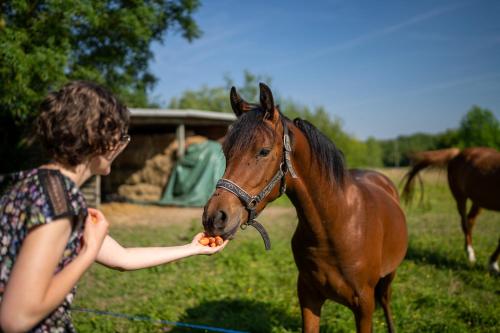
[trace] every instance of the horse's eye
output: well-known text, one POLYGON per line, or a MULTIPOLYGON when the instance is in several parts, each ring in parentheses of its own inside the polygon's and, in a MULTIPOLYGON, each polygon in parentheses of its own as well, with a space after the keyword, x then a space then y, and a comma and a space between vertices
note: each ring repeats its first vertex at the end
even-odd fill
POLYGON ((270 149, 264 148, 262 148, 259 152, 259 154, 257 155, 262 156, 266 156, 270 153, 270 149))

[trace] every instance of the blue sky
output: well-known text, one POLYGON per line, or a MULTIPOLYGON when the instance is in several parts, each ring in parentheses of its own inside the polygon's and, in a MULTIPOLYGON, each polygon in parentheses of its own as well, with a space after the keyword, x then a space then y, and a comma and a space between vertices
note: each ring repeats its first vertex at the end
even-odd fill
POLYGON ((310 107, 324 106, 332 117, 341 117, 345 130, 361 139, 371 136, 378 138, 391 138, 401 134, 420 132, 434 133, 458 126, 460 119, 473 104, 491 109, 500 119, 500 1, 343 1, 256 1, 204 1, 194 17, 204 34, 201 38, 190 43, 173 33, 168 34, 163 45, 153 44, 154 61, 150 64, 152 72, 160 79, 152 93, 165 103, 188 89, 198 89, 203 85, 224 86, 224 75, 228 75, 241 84, 244 70, 272 77, 271 88, 276 94, 310 107))

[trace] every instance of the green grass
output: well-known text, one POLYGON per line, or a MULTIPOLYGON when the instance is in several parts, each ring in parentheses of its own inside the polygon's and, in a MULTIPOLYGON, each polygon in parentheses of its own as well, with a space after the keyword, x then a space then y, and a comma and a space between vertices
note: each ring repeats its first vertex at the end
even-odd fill
MULTIPOLYGON (((295 286, 297 274, 290 247, 290 239, 296 224, 296 215, 292 211, 273 218, 263 216, 262 222, 270 233, 273 249, 265 253, 262 241, 254 228, 240 232, 222 253, 212 256, 200 256, 155 268, 132 272, 116 272, 96 265, 85 276, 80 284, 75 306, 191 323, 255 332, 300 332, 301 321, 295 286)), ((487 274, 487 261, 499 239, 500 214, 486 211, 480 215, 474 233, 474 242, 478 263, 474 266, 468 265, 463 247, 463 239, 455 206, 443 177, 427 180, 423 204, 406 207, 410 237, 409 250, 393 285, 393 309, 395 322, 399 332, 500 332, 500 280, 487 274)), ((130 246, 170 245, 186 243, 200 228, 199 221, 187 221, 184 225, 145 227, 118 226, 111 228, 111 234, 123 244, 130 246)), ((75 312, 73 317, 78 330, 82 332, 160 332, 171 331, 161 325, 75 312)), ((351 312, 346 308, 333 302, 327 302, 323 308, 321 323, 321 332, 354 332, 354 321, 351 312)), ((375 332, 386 332, 381 308, 374 317, 375 332)), ((172 328, 171 332, 188 332, 188 329, 172 328)), ((278 206, 288 205, 283 199, 278 206)))

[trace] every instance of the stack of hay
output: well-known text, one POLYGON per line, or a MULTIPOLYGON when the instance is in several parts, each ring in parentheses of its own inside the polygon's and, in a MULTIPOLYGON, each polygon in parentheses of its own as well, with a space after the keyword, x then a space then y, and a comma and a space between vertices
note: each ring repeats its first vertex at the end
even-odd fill
MULTIPOLYGON (((118 194, 130 200, 137 201, 159 201, 166 186, 171 172, 177 159, 178 141, 174 140, 161 154, 158 154, 147 160, 144 167, 131 175, 118 189, 118 194)), ((207 140, 207 137, 197 136, 191 136, 186 139, 186 147, 192 144, 201 143, 207 140)))

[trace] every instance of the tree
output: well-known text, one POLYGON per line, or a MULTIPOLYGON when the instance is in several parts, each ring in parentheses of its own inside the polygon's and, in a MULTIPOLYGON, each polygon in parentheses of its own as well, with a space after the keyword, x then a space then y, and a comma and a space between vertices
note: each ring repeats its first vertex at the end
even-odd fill
POLYGON ((57 89, 70 80, 90 80, 103 84, 120 97, 128 106, 143 107, 151 105, 147 94, 155 83, 157 78, 148 70, 148 63, 153 56, 150 46, 153 41, 164 43, 166 31, 177 32, 190 41, 201 36, 201 32, 192 17, 193 12, 199 7, 199 0, 152 0, 136 1, 114 0, 85 0, 81 1, 47 0, 34 1, 22 0, 0 1, 0 173, 28 167, 39 162, 38 151, 24 144, 31 123, 42 99, 49 91, 57 89))
POLYGON ((436 149, 441 149, 446 148, 455 147, 459 145, 458 130, 456 129, 448 129, 442 133, 438 133, 437 136, 437 144, 436 149))
POLYGON ((443 144, 444 141, 447 144, 451 143, 452 132, 449 130, 448 132, 436 134, 418 133, 407 135, 401 135, 394 139, 384 140, 379 141, 382 148, 383 162, 384 166, 407 166, 410 162, 410 157, 414 152, 446 148, 450 147, 443 144))
POLYGON ((229 100, 227 89, 223 87, 213 87, 213 88, 203 85, 199 90, 188 90, 182 93, 182 96, 178 98, 172 98, 168 106, 170 109, 190 109, 221 112, 232 112, 229 100))
POLYGON ((365 142, 366 152, 364 155, 364 159, 362 165, 364 166, 379 167, 383 167, 383 162, 382 158, 383 154, 382 152, 382 148, 379 142, 373 137, 369 137, 365 142))
POLYGON ((229 91, 232 86, 236 86, 240 94, 249 102, 257 102, 259 97, 258 83, 261 82, 271 83, 271 79, 269 77, 262 75, 255 75, 245 69, 244 74, 243 84, 239 87, 232 78, 228 76, 224 76, 225 86, 209 87, 205 85, 197 90, 187 90, 178 98, 173 97, 168 106, 169 108, 176 109, 193 109, 231 113, 232 111, 229 99, 229 91))
MULTIPOLYGON (((275 92, 275 101, 279 106, 284 115, 292 119, 299 117, 307 120, 313 124, 324 134, 329 138, 344 152, 348 165, 355 166, 382 166, 382 151, 379 143, 372 139, 365 143, 346 133, 343 129, 343 125, 341 119, 336 117, 332 118, 324 107, 320 106, 312 109, 297 102, 289 98, 284 98, 275 92)), ((258 103, 259 99, 259 82, 265 82, 269 84, 272 80, 268 76, 262 75, 255 75, 248 71, 244 71, 244 83, 238 87, 230 77, 225 77, 226 84, 225 87, 212 87, 204 86, 197 90, 189 90, 185 92, 178 98, 173 98, 169 105, 170 108, 179 109, 193 109, 228 112, 232 112, 229 100, 229 90, 231 86, 236 86, 240 94, 249 102, 258 103)))
POLYGON ((473 106, 462 119, 458 129, 448 129, 443 132, 435 134, 417 133, 411 135, 399 136, 395 139, 378 141, 382 148, 383 162, 385 166, 392 166, 397 165, 404 166, 408 165, 410 161, 409 157, 414 152, 447 148, 454 147, 462 147, 485 146, 500 149, 500 125, 494 114, 490 111, 477 106, 473 106), (398 157, 395 161, 395 152, 397 146, 398 157))
POLYGON ((462 119, 457 134, 459 142, 462 147, 467 147, 482 146, 500 149, 500 125, 494 114, 490 110, 481 108, 477 106, 473 106, 462 119))
POLYGON ((153 41, 164 42, 166 31, 178 31, 189 41, 199 37, 201 33, 191 15, 199 6, 198 0, 150 0, 142 1, 106 0, 80 1, 46 0, 38 1, 15 0, 0 2, 0 81, 2 85, 0 92, 0 116, 10 115, 19 123, 25 121, 36 112, 36 106, 49 90, 58 88, 69 80, 78 79, 91 80, 105 85, 118 95, 128 106, 148 106, 148 90, 152 88, 157 79, 148 69, 148 62, 153 57, 150 46, 153 41))

